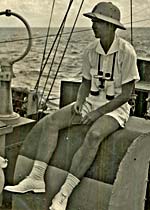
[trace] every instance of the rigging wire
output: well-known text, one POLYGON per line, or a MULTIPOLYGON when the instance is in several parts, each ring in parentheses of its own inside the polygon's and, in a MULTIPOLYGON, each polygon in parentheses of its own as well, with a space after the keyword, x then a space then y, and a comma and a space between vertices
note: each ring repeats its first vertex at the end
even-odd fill
MULTIPOLYGON (((20 39, 16 39, 8 40, 0 41, 0 44, 13 42, 24 41, 28 40, 28 38, 18 38, 20 39)), ((56 36, 56 34, 52 34, 50 35, 46 35, 33 37, 30 39, 41 39, 47 37, 47 36, 50 37, 56 36)), ((146 9, 148 8, 146 7, 143 8, 137 11, 133 12, 132 11, 132 15, 138 14, 142 12, 146 9)), ((77 33, 91 30, 93 29, 84 29, 82 30, 77 30, 72 33, 77 33)), ((133 21, 133 23, 146 21, 150 19, 145 18, 147 19, 145 19, 136 21, 133 21)), ((123 16, 122 20, 126 19, 130 17, 130 15, 128 15, 124 17, 123 16)), ((63 35, 69 34, 71 32, 64 32, 63 35)), ((127 25, 132 23, 131 22, 128 22, 123 25, 127 25)), ((53 11, 53 8, 52 9, 53 11)))
POLYGON ((130 13, 131 27, 131 43, 133 46, 133 7, 132 0, 130 0, 130 13))
MULTIPOLYGON (((33 39, 37 39, 41 38, 46 37, 45 47, 43 55, 42 62, 43 63, 45 58, 46 48, 48 40, 48 37, 54 36, 56 37, 55 41, 56 40, 54 44, 56 43, 58 37, 59 35, 59 40, 60 42, 60 37, 63 35, 68 34, 72 35, 72 33, 76 33, 85 31, 89 31, 93 29, 87 29, 74 31, 74 29, 73 29, 70 34, 70 32, 62 32, 63 27, 64 25, 61 25, 60 29, 57 34, 55 34, 49 35, 49 31, 48 31, 46 36, 42 36, 31 38, 33 39)), ((41 69, 40 67, 41 73, 40 72, 41 76, 46 65, 50 55, 54 46, 53 44, 53 46, 49 53, 43 66, 42 65, 41 63, 41 69)), ((54 82, 52 84, 47 97, 46 102, 48 99, 54 84, 55 80, 57 76, 58 72, 56 72, 56 74, 54 78, 54 82)), ((29 40, 27 39, 15 39, 17 40, 12 40, 1 42, 0 43, 13 42, 18 41, 29 40)), ((145 19, 133 21, 133 23, 137 23, 146 21, 150 20, 150 18, 145 18, 145 19)), ((52 17, 52 12, 51 15, 49 23, 49 30, 50 28, 50 24, 52 17)), ((131 22, 128 22, 123 25, 126 25, 131 24, 131 22)), ((62 59, 61 62, 57 70, 59 71, 60 66, 62 62, 62 59)), ((38 87, 39 83, 37 83, 36 88, 38 87)), ((65 53, 64 51, 64 55, 61 57, 64 57, 65 53)), ((68 45, 69 41, 68 43, 67 41, 67 47, 68 45)), ((70 2, 74 2, 72 1, 74 0, 70 1, 70 2)), ((53 1, 53 5, 54 7, 54 3, 53 1)), ((140 10, 140 11, 144 11, 142 10, 144 9, 140 10)), ((136 12, 132 14, 138 13, 136 12)), ((65 52, 67 49, 66 47, 65 52)), ((54 9, 53 7, 52 11, 54 9)), ((70 36, 69 39, 71 38, 70 36)), ((63 24, 63 22, 61 23, 63 24)), ((51 72, 51 69, 50 70, 51 72)))
MULTIPOLYGON (((14 42, 24 41, 28 41, 30 39, 28 38, 21 38, 17 39, 14 39, 10 40, 0 41, 0 44, 14 42)), ((84 29, 80 30, 77 30, 72 33, 78 33, 87 31, 91 31, 93 29, 84 29)), ((31 38, 32 40, 37 39, 41 39, 46 37, 46 35, 42 35, 44 36, 36 36, 31 38)), ((48 37, 54 37, 58 34, 50 34, 52 35, 48 35, 48 37)), ((62 36, 63 35, 67 35, 71 33, 69 32, 63 32, 62 36)), ((58 35, 59 37, 59 34, 58 35)))
MULTIPOLYGON (((61 25, 60 28, 59 36, 56 37, 57 38, 59 37, 59 39, 57 43, 57 44, 53 58, 50 69, 49 70, 45 83, 44 87, 42 91, 42 93, 40 97, 41 98, 38 106, 40 107, 44 93, 45 90, 48 82, 49 77, 52 67, 53 66, 56 55, 60 42, 64 28, 67 17, 70 9, 73 2, 73 0, 71 0, 69 4, 68 8, 63 20, 61 25)), ((46 65, 50 55, 53 49, 54 45, 54 42, 53 45, 51 49, 50 48, 50 53, 48 54, 46 62, 44 64, 44 68, 42 69, 42 73, 46 65)), ((40 79, 42 75, 41 73, 39 80, 40 80, 40 79)), ((56 38, 55 40, 57 40, 56 38)))
POLYGON ((44 95, 45 90, 47 85, 50 74, 54 63, 55 59, 58 49, 62 35, 63 29, 64 31, 65 21, 60 35, 57 43, 55 51, 53 57, 51 65, 48 73, 46 79, 42 92, 41 96, 39 97, 41 97, 38 107, 40 107, 42 100, 42 99, 44 95))
MULTIPOLYGON (((54 44, 55 44, 57 39, 60 34, 62 29, 63 29, 64 25, 64 23, 66 20, 70 9, 73 2, 73 0, 70 0, 70 2, 65 15, 60 27, 60 31, 59 29, 58 32, 56 35, 56 40, 54 40, 54 44)), ((51 49, 48 55, 44 65, 43 67, 44 69, 46 65, 48 61, 48 60, 53 48, 54 48, 54 45, 52 45, 51 49)))
MULTIPOLYGON (((147 18, 145 19, 133 21, 133 23, 145 22, 146 21, 150 20, 150 18, 147 18)), ((124 24, 126 25, 131 24, 131 22, 127 22, 127 23, 124 24)))
MULTIPOLYGON (((27 41, 30 39, 28 38, 18 38, 20 39, 16 39, 8 40, 0 41, 0 44, 10 43, 12 42, 27 41)), ((72 33, 78 33, 82 32, 80 33, 88 31, 92 31, 91 27, 90 29, 87 29, 77 30, 72 33)), ((133 23, 135 23, 140 22, 138 23, 150 20, 150 18, 146 18, 144 19, 133 21, 133 23)), ((41 39, 46 37, 46 35, 42 35, 44 36, 36 36, 31 38, 32 40, 41 39)), ((57 35, 57 34, 52 34, 47 37, 56 37, 57 35)), ((67 35, 71 32, 63 32, 63 35, 67 35)), ((132 23, 130 22, 125 22, 124 25, 128 25, 132 23)), ((59 33, 58 35, 59 36, 59 33)))
MULTIPOLYGON (((54 55, 46 80, 43 90, 41 100, 42 100, 47 84, 52 67, 54 63, 55 58, 59 45, 60 41, 62 36, 66 34, 70 34, 64 51, 60 62, 56 72, 50 88, 46 99, 45 104, 46 106, 47 101, 48 101, 56 79, 61 65, 64 57, 70 40, 73 33, 74 33, 93 30, 91 29, 86 29, 82 30, 74 31, 75 26, 83 4, 84 2, 84 0, 82 0, 78 13, 73 26, 71 32, 63 32, 67 15, 65 15, 66 18, 64 18, 60 27, 57 33, 58 34, 55 34, 49 35, 52 17, 53 12, 54 8, 55 0, 53 0, 53 4, 50 18, 49 23, 48 29, 47 31, 47 35, 45 36, 35 37, 31 39, 37 39, 46 37, 45 43, 42 60, 41 63, 39 77, 38 79, 35 88, 37 92, 38 90, 39 84, 42 74, 50 56, 55 44, 56 44, 57 38, 58 40, 54 55), (55 36, 55 39, 47 57, 46 60, 45 59, 46 52, 47 48, 48 38, 54 36, 55 36), (45 60, 45 62, 43 61, 45 60)), ((146 18, 144 19, 133 21, 132 19, 132 15, 138 12, 133 13, 132 8, 131 6, 131 22, 128 22, 123 25, 126 25, 131 24, 131 43, 133 42, 132 25, 133 23, 137 23, 146 21, 150 20, 150 18, 146 18)), ((28 40, 28 38, 26 39, 19 39, 1 42, 0 43, 12 42, 28 40)), ((130 0, 131 4, 132 7, 132 0, 130 0)), ((40 100, 39 107, 41 103, 41 101, 40 100)), ((73 2, 73 0, 69 1, 72 2, 73 2)), ((70 3, 69 6, 71 7, 70 3)), ((67 10, 68 12, 70 11, 68 10, 67 10)))
MULTIPOLYGON (((18 38, 20 39, 16 39, 8 40, 0 41, 0 44, 13 42, 24 41, 28 40, 30 38, 18 38)), ((46 35, 33 37, 30 39, 40 39, 42 38, 55 36, 58 34, 54 34, 48 35, 48 34, 46 35)), ((148 8, 146 7, 143 8, 137 11, 133 12, 132 11, 132 15, 138 14, 142 12, 146 9, 148 8)), ((84 30, 79 30, 72 32, 75 33, 86 31, 93 30, 91 29, 82 29, 84 30)), ((150 20, 149 18, 148 18, 141 20, 133 21, 133 23, 146 21, 149 20, 150 20)), ((53 0, 52 13, 51 11, 50 23, 51 21, 52 15, 54 7, 55 0, 53 0)), ((129 15, 126 16, 122 18, 123 20, 131 16, 129 15)), ((126 22, 128 23, 124 23, 124 25, 127 25, 132 23, 130 22, 126 22)), ((63 35, 70 33, 71 32, 64 32, 63 35)), ((50 24, 49 25, 50 27, 50 24)))
MULTIPOLYGON (((147 9, 147 7, 143 7, 145 8, 139 10, 132 13, 133 15, 138 14, 142 12, 146 9, 147 9)), ((130 15, 128 15, 124 17, 123 16, 122 20, 126 19, 130 17, 130 15)), ((148 7, 149 7, 149 6, 148 5, 148 7)))
MULTIPOLYGON (((54 47, 59 35, 60 34, 63 27, 64 23, 65 22, 68 15, 70 9, 73 2, 73 0, 70 0, 70 2, 65 15, 61 24, 61 26, 60 26, 55 38, 52 45, 50 50, 45 61, 45 62, 42 67, 41 74, 39 79, 40 81, 43 72, 46 66, 50 56, 54 47)), ((37 87, 37 83, 36 82, 35 89, 37 87)))
POLYGON ((49 25, 48 26, 46 38, 45 43, 43 54, 40 68, 39 77, 36 84, 35 88, 36 90, 36 94, 38 92, 38 88, 40 80, 40 79, 42 72, 42 68, 45 58, 45 57, 47 46, 49 35, 51 24, 53 13, 55 4, 55 0, 53 0, 52 9, 51 8, 51 13, 49 21, 49 25))
POLYGON ((84 0, 82 0, 82 1, 79 8, 77 15, 72 28, 70 35, 67 41, 66 46, 63 53, 62 57, 59 63, 59 65, 55 74, 55 76, 52 83, 48 94, 46 99, 45 103, 46 105, 46 103, 49 99, 49 97, 51 93, 53 87, 59 71, 61 65, 67 49, 69 43, 72 36, 72 34, 73 32, 77 21, 81 10, 84 2, 84 0))
MULTIPOLYGON (((27 41, 30 39, 28 38, 19 38, 21 39, 16 39, 8 40, 0 41, 0 44, 10 43, 12 42, 27 41)), ((78 33, 82 32, 80 33, 88 31, 92 31, 91 27, 90 29, 87 29, 77 30, 72 33, 78 33)), ((145 19, 133 21, 133 23, 137 23, 138 21, 138 23, 143 22, 150 20, 150 18, 145 18, 145 19)), ((33 40, 40 39, 41 39, 46 37, 46 35, 42 35, 44 36, 38 36, 30 38, 33 40)), ((52 34, 47 37, 56 37, 57 35, 57 34, 52 34)), ((62 36, 63 35, 67 35, 71 32, 63 32, 62 36)), ((128 25, 132 23, 130 22, 125 22, 124 25, 128 25)), ((59 33, 58 35, 59 36, 59 33)))

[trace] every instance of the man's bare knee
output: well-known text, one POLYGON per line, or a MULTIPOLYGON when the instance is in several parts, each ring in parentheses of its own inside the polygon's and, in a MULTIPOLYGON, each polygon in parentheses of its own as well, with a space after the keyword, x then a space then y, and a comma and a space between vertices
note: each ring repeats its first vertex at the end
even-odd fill
POLYGON ((103 137, 102 137, 100 132, 95 130, 90 130, 87 134, 86 139, 86 141, 85 139, 87 146, 88 144, 88 147, 94 148, 99 146, 99 145, 103 139, 103 137))

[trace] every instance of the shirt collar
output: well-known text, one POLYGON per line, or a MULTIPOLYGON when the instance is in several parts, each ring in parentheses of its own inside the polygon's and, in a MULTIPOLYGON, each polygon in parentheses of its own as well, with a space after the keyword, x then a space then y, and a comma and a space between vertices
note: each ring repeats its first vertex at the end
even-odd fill
POLYGON ((108 55, 118 51, 119 49, 119 37, 118 39, 117 35, 115 35, 114 40, 108 52, 106 53, 108 54, 105 53, 102 46, 100 42, 100 39, 98 39, 96 48, 96 52, 103 55, 108 55))

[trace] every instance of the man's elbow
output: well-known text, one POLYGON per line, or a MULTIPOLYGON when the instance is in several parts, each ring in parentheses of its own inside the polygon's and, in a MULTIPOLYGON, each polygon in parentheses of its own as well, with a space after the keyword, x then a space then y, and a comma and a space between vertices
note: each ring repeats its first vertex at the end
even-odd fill
POLYGON ((134 80, 130 82, 129 83, 124 85, 123 90, 121 96, 122 94, 122 99, 124 102, 124 103, 129 101, 131 99, 133 92, 135 84, 134 80))
POLYGON ((129 101, 132 97, 132 92, 128 92, 130 93, 122 93, 121 98, 121 100, 123 104, 129 101))

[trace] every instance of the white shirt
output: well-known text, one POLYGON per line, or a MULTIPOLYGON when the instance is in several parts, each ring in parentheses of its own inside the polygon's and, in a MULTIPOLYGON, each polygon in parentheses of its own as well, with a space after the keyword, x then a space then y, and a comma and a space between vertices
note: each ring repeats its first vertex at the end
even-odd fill
MULTIPOLYGON (((85 50, 85 51, 83 59, 82 74, 85 79, 90 80, 91 80, 91 90, 94 91, 98 91, 99 89, 99 94, 98 96, 94 96, 90 94, 89 95, 86 99, 86 101, 90 103, 92 106, 92 110, 94 110, 103 105, 109 102, 106 98, 107 90, 106 83, 104 89, 100 90, 99 87, 100 84, 99 79, 93 78, 95 77, 93 76, 98 74, 98 68, 99 54, 101 55, 100 66, 101 71, 103 71, 103 75, 105 75, 105 73, 110 73, 111 75, 113 62, 114 53, 116 53, 115 63, 114 68, 114 95, 115 97, 120 94, 122 93, 122 85, 129 82, 133 80, 137 81, 140 79, 137 67, 137 57, 135 52, 134 49, 130 43, 119 37, 115 36, 114 40, 107 54, 104 51, 100 43, 100 40, 98 39, 91 43, 85 50)), ((130 108, 130 107, 127 102, 126 104, 122 105, 123 110, 125 110, 126 114, 129 114, 130 108)))

